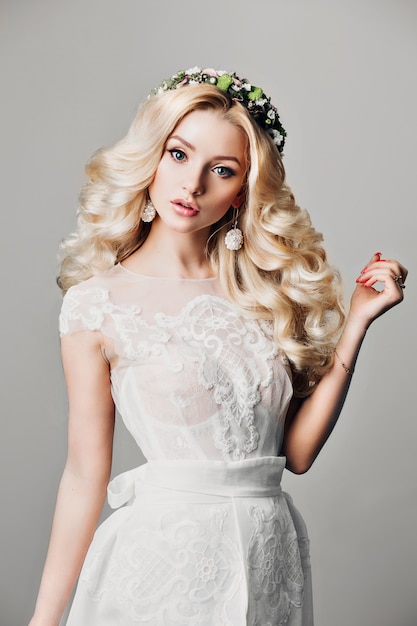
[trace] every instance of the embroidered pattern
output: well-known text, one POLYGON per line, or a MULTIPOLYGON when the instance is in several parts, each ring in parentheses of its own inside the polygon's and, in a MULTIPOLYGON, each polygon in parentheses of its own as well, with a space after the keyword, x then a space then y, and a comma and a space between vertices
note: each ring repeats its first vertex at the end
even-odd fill
POLYGON ((257 617, 262 616, 265 621, 259 621, 259 625, 269 623, 280 626, 287 623, 292 607, 302 607, 303 603, 304 579, 298 540, 291 516, 286 505, 285 499, 281 497, 277 505, 271 507, 261 506, 256 506, 251 509, 251 514, 254 521, 254 528, 248 548, 248 565, 250 573, 250 582, 249 587, 252 593, 257 617))
MULTIPOLYGON (((257 450, 259 435, 254 411, 261 398, 261 390, 270 386, 273 381, 272 361, 277 357, 278 349, 271 336, 268 325, 243 316, 232 304, 217 296, 201 295, 194 298, 184 307, 178 316, 170 316, 157 312, 151 320, 143 318, 141 307, 133 305, 116 305, 110 299, 108 290, 98 287, 90 290, 73 288, 68 293, 62 309, 60 321, 62 334, 69 333, 70 323, 78 323, 89 330, 101 330, 107 316, 112 322, 113 332, 122 349, 123 357, 133 362, 143 362, 153 358, 162 359, 163 366, 173 373, 183 372, 186 367, 197 367, 197 379, 202 388, 212 393, 215 402, 220 408, 212 418, 214 446, 222 452, 225 458, 240 460, 257 450)), ((186 406, 187 385, 181 392, 178 378, 178 390, 172 390, 171 402, 174 407, 186 406)))
POLYGON ((226 507, 207 507, 203 514, 190 514, 190 510, 177 505, 168 513, 155 514, 151 522, 141 523, 140 518, 124 529, 110 555, 102 552, 90 555, 80 578, 87 587, 90 598, 96 602, 105 596, 124 608, 126 616, 134 623, 153 624, 157 626, 197 626, 210 623, 223 626, 232 626, 233 622, 228 615, 229 604, 234 602, 242 581, 243 573, 241 557, 230 530, 225 532, 225 524, 229 522, 226 507))
POLYGON ((123 329, 123 321, 128 327, 133 325, 136 331, 136 327, 134 323, 141 311, 139 307, 135 305, 129 306, 118 306, 113 304, 110 299, 108 289, 101 287, 93 288, 71 288, 64 297, 59 319, 60 334, 65 335, 69 333, 71 323, 77 323, 75 328, 90 330, 101 330, 104 320, 105 315, 109 314, 117 317, 117 311, 124 311, 124 315, 119 315, 121 329, 123 329))
POLYGON ((170 318, 161 314, 156 317, 159 324, 167 328, 176 328, 181 341, 179 351, 185 358, 199 364, 198 374, 200 383, 208 390, 213 390, 216 403, 222 407, 221 421, 217 425, 215 436, 215 446, 235 460, 243 459, 257 448, 259 437, 254 420, 254 408, 260 400, 260 387, 267 387, 272 381, 272 368, 268 361, 277 355, 277 347, 266 335, 256 321, 238 316, 235 307, 220 298, 201 296, 194 299, 184 310, 179 324, 177 318, 170 318))

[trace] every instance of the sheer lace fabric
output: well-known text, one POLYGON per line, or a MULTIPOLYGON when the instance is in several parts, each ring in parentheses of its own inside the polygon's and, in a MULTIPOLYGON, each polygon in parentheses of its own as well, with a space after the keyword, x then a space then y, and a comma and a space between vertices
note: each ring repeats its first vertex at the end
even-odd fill
POLYGON ((285 460, 277 458, 282 442, 285 415, 292 392, 289 366, 272 338, 270 325, 245 315, 226 299, 217 280, 162 279, 140 276, 119 265, 67 291, 59 318, 61 335, 77 332, 101 332, 112 363, 111 379, 113 399, 126 425, 150 463, 115 480, 108 490, 114 506, 122 506, 98 529, 83 568, 68 625, 108 626, 142 624, 163 626, 196 625, 269 625, 306 626, 312 624, 307 534, 303 522, 288 496, 278 488, 285 460), (265 496, 265 484, 276 483, 276 490, 265 496))

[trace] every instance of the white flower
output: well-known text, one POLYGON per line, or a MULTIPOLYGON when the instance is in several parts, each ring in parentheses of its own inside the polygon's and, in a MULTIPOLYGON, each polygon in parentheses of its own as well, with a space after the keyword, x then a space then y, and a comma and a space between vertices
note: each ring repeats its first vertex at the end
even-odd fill
POLYGON ((188 81, 188 85, 194 85, 198 84, 198 81, 196 80, 191 79, 188 81))
POLYGON ((253 86, 249 83, 243 83, 243 85, 242 85, 245 90, 250 91, 251 91, 252 87, 253 86))
POLYGON ((272 109, 271 109, 267 112, 267 116, 272 120, 275 120, 275 111, 272 109))
POLYGON ((199 73, 201 72, 201 68, 197 66, 194 67, 189 69, 185 71, 186 75, 189 75, 199 73))
POLYGON ((262 99, 263 98, 255 100, 255 104, 258 106, 262 107, 267 103, 267 99, 264 98, 262 99))
POLYGON ((280 134, 278 130, 274 129, 271 129, 268 131, 274 142, 277 146, 281 145, 281 144, 284 139, 284 137, 280 134))

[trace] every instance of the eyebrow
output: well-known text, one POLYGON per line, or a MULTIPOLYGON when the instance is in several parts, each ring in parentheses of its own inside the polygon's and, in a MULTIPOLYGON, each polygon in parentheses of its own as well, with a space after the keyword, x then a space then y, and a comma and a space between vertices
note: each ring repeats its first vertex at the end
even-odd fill
MULTIPOLYGON (((168 142, 170 140, 178 140, 181 142, 191 150, 194 151, 196 150, 195 146, 194 146, 180 136, 178 135, 173 135, 168 138, 168 142)), ((213 160, 220 160, 222 161, 227 160, 236 162, 240 167, 242 165, 241 164, 238 158, 233 156, 221 155, 217 155, 213 157, 213 160)))

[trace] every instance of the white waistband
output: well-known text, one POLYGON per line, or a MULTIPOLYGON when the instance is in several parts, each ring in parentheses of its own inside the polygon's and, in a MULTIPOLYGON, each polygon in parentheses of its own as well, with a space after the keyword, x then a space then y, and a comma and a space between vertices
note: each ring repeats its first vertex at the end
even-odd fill
POLYGON ((140 493, 140 484, 176 491, 230 497, 262 497, 278 495, 281 491, 280 482, 285 465, 286 457, 262 457, 233 462, 219 461, 151 461, 117 476, 108 485, 108 500, 111 508, 117 508, 134 500, 136 493, 140 493))

